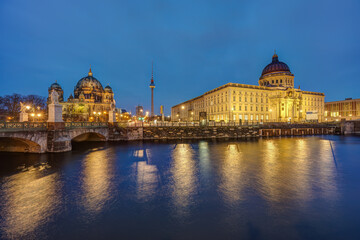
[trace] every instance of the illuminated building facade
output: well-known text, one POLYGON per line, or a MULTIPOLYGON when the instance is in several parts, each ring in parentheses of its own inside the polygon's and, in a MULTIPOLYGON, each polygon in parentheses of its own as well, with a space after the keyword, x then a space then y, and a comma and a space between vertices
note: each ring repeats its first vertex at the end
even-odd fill
POLYGON ((202 95, 172 107, 171 114, 172 121, 223 121, 227 122, 231 121, 242 122, 302 122, 308 120, 311 115, 313 121, 323 122, 324 118, 324 100, 325 96, 323 93, 304 91, 299 88, 294 88, 294 76, 291 72, 287 64, 279 61, 276 53, 272 58, 272 62, 265 67, 258 81, 260 86, 235 83, 228 83, 205 93, 202 95))
POLYGON ((110 109, 110 105, 114 98, 114 94, 112 89, 108 84, 104 89, 100 82, 94 77, 90 67, 88 76, 81 78, 77 83, 74 89, 74 95, 71 94, 66 102, 63 97, 64 93, 60 85, 56 82, 51 85, 48 90, 49 94, 48 102, 49 100, 51 91, 54 90, 58 92, 59 96, 59 102, 63 107, 63 117, 64 121, 108 121, 108 113, 110 109))
POLYGON ((143 117, 144 115, 143 106, 138 105, 137 107, 136 105, 136 116, 139 117, 143 117))
POLYGON ((341 119, 352 120, 356 120, 360 119, 360 99, 345 98, 347 99, 340 101, 326 102, 325 105, 325 121, 340 121, 341 119))

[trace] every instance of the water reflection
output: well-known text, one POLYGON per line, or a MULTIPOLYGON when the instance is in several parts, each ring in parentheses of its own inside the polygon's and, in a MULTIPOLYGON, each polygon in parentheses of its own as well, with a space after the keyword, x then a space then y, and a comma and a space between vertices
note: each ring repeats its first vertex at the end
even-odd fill
POLYGON ((114 167, 112 162, 115 156, 116 155, 112 155, 109 149, 105 149, 91 152, 87 154, 86 158, 84 159, 82 177, 82 199, 81 203, 84 208, 88 213, 93 214, 99 213, 112 198, 114 194, 114 183, 112 180, 114 176, 114 167))
POLYGON ((172 186, 172 199, 176 209, 178 215, 185 216, 189 214, 189 208, 192 202, 193 198, 192 198, 196 190, 196 166, 194 158, 194 151, 190 144, 177 144, 175 148, 172 153, 172 163, 171 170, 173 183, 172 186))
POLYGON ((239 203, 239 201, 243 199, 242 196, 242 192, 245 182, 244 175, 244 171, 246 170, 244 165, 243 156, 241 152, 238 144, 228 144, 226 149, 218 149, 224 152, 225 158, 220 162, 220 166, 221 182, 219 188, 223 196, 224 200, 227 204, 231 206, 232 204, 239 203))
POLYGON ((210 175, 211 164, 210 157, 209 146, 208 142, 204 141, 200 141, 198 145, 199 149, 199 168, 201 176, 207 180, 209 179, 210 175))
MULTIPOLYGON (((337 183, 336 185, 337 168, 336 159, 333 158, 330 142, 327 140, 320 140, 318 144, 319 144, 319 161, 317 162, 318 176, 319 177, 318 186, 322 190, 322 194, 324 198, 331 200, 335 200, 337 197, 337 183)), ((335 151, 335 146, 334 149, 335 151)))
MULTIPOLYGON (((338 167, 335 166, 329 141, 316 137, 276 138, 249 141, 201 141, 191 144, 147 143, 117 143, 78 150, 65 154, 44 154, 42 159, 9 164, 11 168, 0 175, 0 238, 29 239, 69 239, 118 238, 135 239, 152 238, 156 239, 221 238, 237 239, 241 238, 258 239, 342 239, 336 233, 352 232, 356 227, 359 209, 357 189, 360 179, 357 171, 360 164, 356 157, 360 154, 359 141, 349 144, 333 142, 334 151, 338 159, 338 167), (42 163, 50 162, 52 167, 44 165, 28 169, 28 165, 37 166, 42 163)), ((26 158, 26 154, 16 154, 16 159, 26 158)), ((345 238, 353 238, 349 234, 345 238)), ((6 159, 0 155, 1 160, 6 159)))
POLYGON ((1 188, 1 230, 7 238, 21 239, 22 238, 33 238, 32 235, 35 235, 35 230, 50 222, 55 213, 60 210, 61 199, 59 195, 62 186, 59 181, 58 173, 47 174, 41 171, 47 171, 45 166, 44 165, 34 168, 34 167, 6 178, 1 188))
POLYGON ((305 204, 310 200, 325 192, 330 188, 332 192, 335 191, 333 173, 334 165, 330 158, 328 146, 318 146, 318 141, 314 144, 314 140, 296 139, 273 139, 263 141, 263 152, 259 177, 261 182, 262 189, 261 193, 268 201, 268 203, 281 209, 283 204, 286 202, 296 201, 296 204, 305 204), (314 186, 318 187, 322 186, 318 191, 314 192, 314 186), (321 178, 313 178, 318 175, 321 178))
POLYGON ((135 172, 136 180, 136 195, 138 200, 143 201, 147 201, 153 199, 159 182, 158 170, 156 165, 152 164, 152 155, 150 149, 142 149, 134 151, 134 156, 139 159, 133 164, 133 167, 135 172))

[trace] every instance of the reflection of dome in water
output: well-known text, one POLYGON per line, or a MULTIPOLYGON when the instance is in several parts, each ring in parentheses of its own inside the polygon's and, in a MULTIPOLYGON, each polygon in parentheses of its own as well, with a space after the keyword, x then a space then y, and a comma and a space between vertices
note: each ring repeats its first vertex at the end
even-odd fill
POLYGON ((275 53, 272 58, 272 62, 269 64, 263 69, 261 77, 270 73, 281 72, 286 72, 291 73, 289 68, 287 64, 279 61, 278 58, 277 54, 275 53))

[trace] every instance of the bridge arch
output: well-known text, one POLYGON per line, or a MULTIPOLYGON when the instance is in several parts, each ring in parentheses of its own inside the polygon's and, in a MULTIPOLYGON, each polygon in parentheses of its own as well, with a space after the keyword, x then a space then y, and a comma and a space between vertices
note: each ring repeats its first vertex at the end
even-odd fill
POLYGON ((22 152, 35 153, 39 153, 44 152, 40 144, 34 141, 25 138, 13 137, 0 137, 0 152, 22 152))
POLYGON ((77 136, 72 138, 71 140, 75 142, 90 141, 106 141, 106 137, 98 133, 94 132, 88 132, 77 135, 77 136))
POLYGON ((70 136, 71 141, 77 142, 88 141, 107 141, 108 139, 108 129, 77 129, 71 131, 70 136))

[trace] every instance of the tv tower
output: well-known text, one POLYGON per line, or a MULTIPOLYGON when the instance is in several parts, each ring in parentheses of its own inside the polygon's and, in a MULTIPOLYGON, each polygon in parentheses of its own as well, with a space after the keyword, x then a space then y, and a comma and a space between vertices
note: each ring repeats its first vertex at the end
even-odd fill
POLYGON ((149 87, 151 88, 151 117, 155 116, 154 115, 154 94, 153 96, 155 86, 153 76, 153 61, 152 64, 152 71, 151 82, 149 87))

